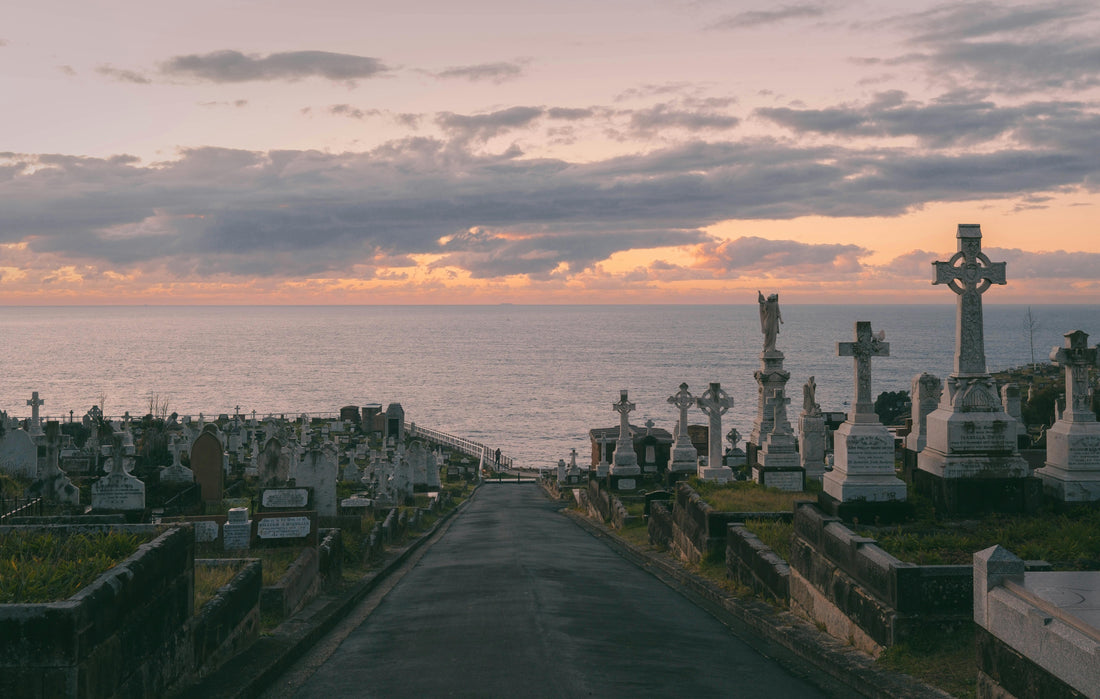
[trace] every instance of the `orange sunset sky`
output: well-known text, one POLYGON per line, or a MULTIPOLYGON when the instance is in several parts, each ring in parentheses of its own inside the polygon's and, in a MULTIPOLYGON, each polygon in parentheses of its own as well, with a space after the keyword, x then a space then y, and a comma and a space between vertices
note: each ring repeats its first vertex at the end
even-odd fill
POLYGON ((931 285, 932 263, 954 253, 957 223, 979 223, 990 259, 1007 262, 1008 285, 987 293, 989 303, 1098 303, 1100 285, 1100 5, 1068 0, 1043 3, 842 1, 774 3, 711 0, 506 2, 198 1, 175 5, 124 0, 72 2, 13 0, 0 23, 0 80, 5 97, 0 163, 0 304, 753 303, 757 289, 779 292, 790 303, 952 303, 953 294, 931 285))

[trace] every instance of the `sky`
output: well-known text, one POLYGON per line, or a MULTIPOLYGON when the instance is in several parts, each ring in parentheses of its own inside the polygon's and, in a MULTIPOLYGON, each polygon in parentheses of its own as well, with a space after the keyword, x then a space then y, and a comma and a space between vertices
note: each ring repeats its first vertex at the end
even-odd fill
POLYGON ((932 285, 933 265, 955 253, 957 224, 981 224, 985 254, 1007 264, 1007 284, 987 291, 986 303, 1098 303, 1100 292, 1100 3, 1063 0, 1044 3, 873 1, 572 0, 532 1, 191 0, 187 2, 8 0, 0 12, 0 304, 237 304, 754 303, 758 289, 792 303, 950 303, 951 291, 932 285))

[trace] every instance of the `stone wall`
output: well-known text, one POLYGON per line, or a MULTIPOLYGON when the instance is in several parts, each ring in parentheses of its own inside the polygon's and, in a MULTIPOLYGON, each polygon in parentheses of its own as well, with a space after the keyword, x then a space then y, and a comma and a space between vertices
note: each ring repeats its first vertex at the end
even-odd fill
POLYGON ((730 523, 743 521, 744 517, 742 513, 726 512, 716 510, 702 499, 687 483, 683 482, 678 484, 672 511, 674 527, 670 541, 670 548, 681 558, 689 562, 698 562, 704 559, 724 556, 725 546, 726 528, 730 523))
MULTIPOLYGON (((260 596, 262 585, 262 563, 257 559, 243 559, 243 565, 234 577, 209 601, 193 617, 190 633, 193 650, 194 675, 186 678, 185 684, 214 672, 224 662, 249 646, 257 637, 259 632, 260 596)), ((223 565, 241 565, 242 559, 198 559, 196 565, 218 566, 223 565)))
POLYGON ((320 557, 316 548, 306 546, 277 583, 263 588, 261 596, 261 612, 272 613, 284 618, 292 614, 320 590, 319 565, 320 557))
POLYGON ((588 516, 599 519, 604 522, 610 521, 612 516, 612 510, 610 498, 610 494, 602 488, 598 480, 592 480, 588 482, 587 493, 588 516))
POLYGON ((815 505, 806 504, 796 507, 791 555, 790 598, 793 609, 825 625, 831 634, 843 639, 853 639, 857 646, 874 655, 916 633, 969 622, 972 614, 972 565, 921 566, 901 561, 882 550, 873 539, 857 536, 836 518, 827 516, 815 505))
POLYGON ((650 543, 659 549, 668 549, 673 535, 674 524, 671 512, 669 508, 670 501, 652 501, 650 507, 647 524, 647 529, 650 543))
POLYGON ((786 603, 789 598, 789 587, 790 569, 787 563, 741 523, 728 524, 726 542, 726 554, 727 576, 751 588, 755 594, 777 600, 786 603))
MULTIPOLYGON (((158 533, 157 537, 67 600, 49 603, 0 605, 0 697, 43 697, 66 696, 95 697, 161 695, 165 689, 191 669, 192 653, 183 629, 193 612, 194 535, 191 526, 159 527, 153 525, 53 526, 48 530, 69 532, 115 530, 158 533)), ((33 531, 39 527, 19 527, 19 532, 33 531)))

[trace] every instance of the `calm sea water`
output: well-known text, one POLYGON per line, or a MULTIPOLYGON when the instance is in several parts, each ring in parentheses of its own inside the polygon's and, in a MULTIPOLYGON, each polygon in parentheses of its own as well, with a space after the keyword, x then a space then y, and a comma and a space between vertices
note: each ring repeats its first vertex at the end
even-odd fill
MULTIPOLYGON (((0 308, 0 346, 5 366, 0 375, 0 408, 20 417, 30 414, 26 401, 36 389, 45 401, 42 414, 67 419, 69 409, 79 418, 92 404, 103 404, 108 415, 145 414, 154 395, 179 414, 260 413, 334 412, 344 405, 401 402, 409 421, 495 446, 529 467, 550 466, 574 448, 587 455, 587 430, 619 424, 611 407, 624 387, 637 407, 631 421, 640 427, 648 417, 671 432, 678 414, 665 400, 685 381, 698 397, 711 381, 719 381, 736 403, 722 423, 749 434, 756 407, 754 374, 763 342, 755 303, 743 306, 135 307, 0 308)), ((817 400, 825 410, 845 410, 852 397, 852 359, 836 357, 836 342, 852 340, 854 322, 865 319, 886 332, 892 356, 874 360, 873 392, 909 389, 911 378, 924 370, 945 377, 952 369, 955 305, 936 306, 785 306, 778 346, 786 355, 792 419, 801 407, 801 385, 813 374, 818 384, 817 400)), ((1032 360, 1024 306, 985 306, 985 336, 989 370, 1020 366, 1032 360)), ((1100 340, 1100 306, 1033 306, 1035 358, 1044 360, 1065 332, 1080 329, 1100 340)), ((692 423, 706 423, 701 412, 691 411, 692 423)))

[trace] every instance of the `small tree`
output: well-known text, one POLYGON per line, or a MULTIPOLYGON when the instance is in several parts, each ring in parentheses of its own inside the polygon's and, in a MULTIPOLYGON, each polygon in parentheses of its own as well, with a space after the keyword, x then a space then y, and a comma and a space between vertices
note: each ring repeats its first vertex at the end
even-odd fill
POLYGON ((1039 325, 1033 316, 1030 305, 1028 307, 1025 315, 1024 326, 1024 330, 1028 333, 1032 369, 1036 367, 1034 340, 1035 331, 1039 329, 1039 325))
POLYGON ((874 403, 874 409, 882 424, 887 425, 897 425, 902 423, 911 410, 911 403, 908 391, 903 390, 894 392, 886 391, 879 394, 874 403))

